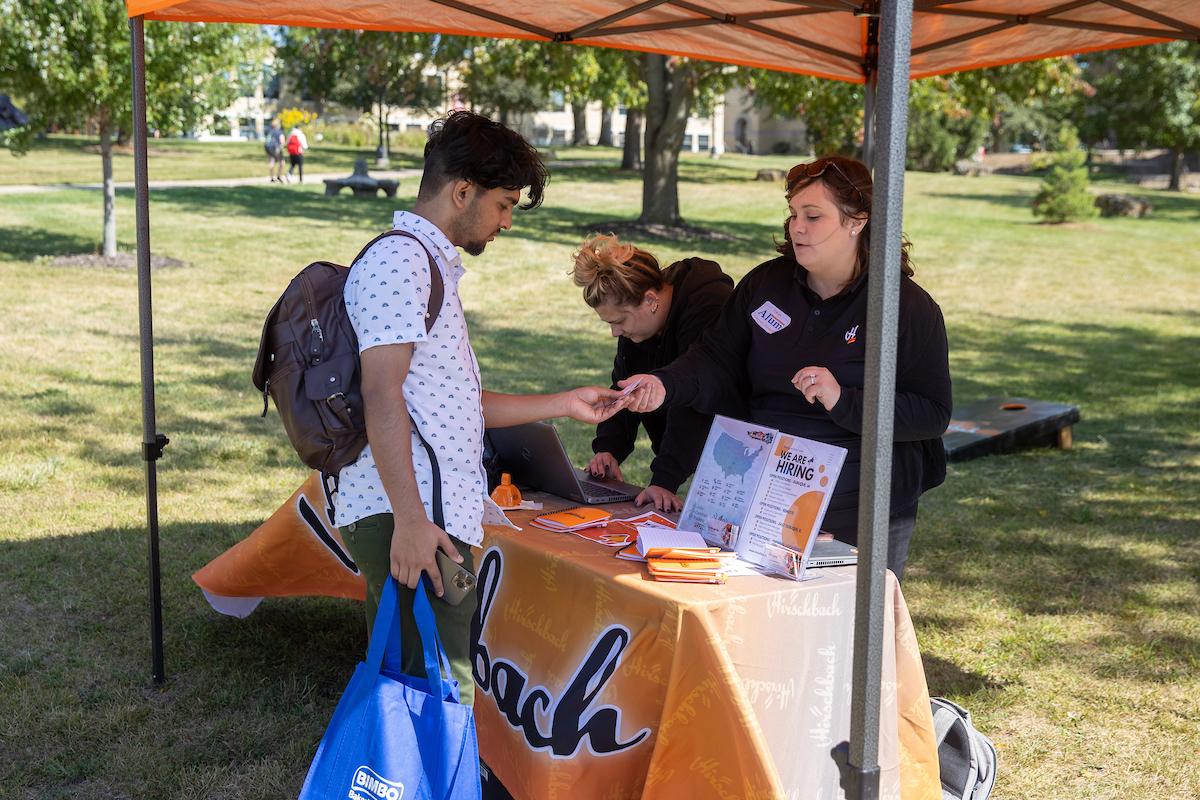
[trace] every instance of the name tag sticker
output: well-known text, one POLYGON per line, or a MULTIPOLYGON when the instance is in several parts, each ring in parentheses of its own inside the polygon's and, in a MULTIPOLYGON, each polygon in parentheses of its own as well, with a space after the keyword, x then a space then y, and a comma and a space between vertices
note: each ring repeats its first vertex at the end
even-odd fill
POLYGON ((790 324, 791 318, 772 303, 768 301, 751 314, 752 318, 767 334, 772 334, 782 330, 790 324))

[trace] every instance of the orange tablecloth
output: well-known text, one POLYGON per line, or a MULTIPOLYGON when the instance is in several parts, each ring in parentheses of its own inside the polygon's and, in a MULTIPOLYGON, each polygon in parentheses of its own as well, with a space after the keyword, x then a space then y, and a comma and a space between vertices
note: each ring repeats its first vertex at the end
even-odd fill
MULTIPOLYGON (((831 746, 849 737, 855 578, 853 567, 815 571, 820 577, 802 583, 762 576, 732 578, 724 586, 652 582, 641 564, 615 559, 613 551, 569 534, 551 533, 523 524, 532 513, 513 515, 523 532, 489 526, 478 565, 482 623, 475 655, 477 721, 481 756, 515 797, 560 800, 583 798, 841 798, 831 746)), ((928 694, 912 624, 899 585, 888 575, 880 755, 883 797, 941 800, 928 694)), ((550 507, 558 499, 539 496, 550 507)))
MULTIPOLYGON (((476 559, 481 604, 475 627, 476 712, 481 756, 518 800, 705 798, 824 800, 842 797, 830 747, 848 738, 855 584, 853 567, 817 570, 818 578, 801 583, 763 576, 733 578, 721 586, 657 583, 648 578, 643 565, 616 559, 612 550, 568 534, 546 532, 529 526, 529 512, 512 515, 524 532, 490 526, 476 559)), ((192 576, 216 609, 238 616, 250 614, 263 597, 318 594, 362 599, 363 582, 330 520, 329 499, 315 473, 259 528, 192 576)), ((888 576, 880 739, 881 797, 939 800, 940 792, 927 688, 912 625, 898 584, 888 576)), ((566 502, 542 495, 549 509, 566 502)))

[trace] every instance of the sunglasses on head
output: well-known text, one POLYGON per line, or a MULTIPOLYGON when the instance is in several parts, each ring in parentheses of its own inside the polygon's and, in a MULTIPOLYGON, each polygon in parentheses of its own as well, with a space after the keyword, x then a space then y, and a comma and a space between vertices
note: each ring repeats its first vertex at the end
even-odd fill
POLYGON ((846 174, 836 161, 827 159, 797 165, 788 172, 786 182, 789 188, 801 180, 810 180, 818 178, 831 168, 844 179, 857 194, 861 203, 865 203, 865 197, 854 181, 846 174))

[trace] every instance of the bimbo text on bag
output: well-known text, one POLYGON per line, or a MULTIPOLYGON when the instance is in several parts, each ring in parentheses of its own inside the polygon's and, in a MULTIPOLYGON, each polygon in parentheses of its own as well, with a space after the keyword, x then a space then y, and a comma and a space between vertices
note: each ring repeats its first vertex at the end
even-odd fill
MULTIPOLYGON (((253 383, 263 395, 263 416, 267 415, 267 395, 274 399, 287 435, 302 461, 309 467, 334 476, 344 466, 355 461, 367 443, 357 338, 345 307, 343 292, 350 268, 320 260, 309 265, 296 275, 267 315, 252 376, 253 383)), ((425 251, 430 271, 430 294, 425 316, 427 334, 436 322, 444 299, 444 286, 440 270, 420 240, 406 231, 392 230, 380 235, 364 246, 351 264, 358 261, 372 245, 389 235, 414 239, 425 251)))
POLYGON ((933 697, 931 701, 936 744, 938 749, 943 800, 987 800, 995 783, 997 756, 993 743, 973 725, 970 712, 945 698, 933 697))
POLYGON ((439 640, 425 580, 423 575, 415 593, 413 610, 423 647, 426 679, 401 674, 396 580, 388 577, 374 625, 366 661, 359 663, 333 714, 300 793, 300 800, 328 800, 336 797, 357 800, 478 800, 481 790, 475 725, 471 708, 458 703, 458 688, 439 640))

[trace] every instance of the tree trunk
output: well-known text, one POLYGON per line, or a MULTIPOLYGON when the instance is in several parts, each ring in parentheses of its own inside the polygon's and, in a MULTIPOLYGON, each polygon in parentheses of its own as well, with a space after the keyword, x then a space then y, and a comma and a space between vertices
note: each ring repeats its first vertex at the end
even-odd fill
POLYGON ((112 148, 112 132, 106 124, 102 124, 100 128, 100 147, 102 162, 103 186, 103 228, 102 251, 103 256, 110 258, 116 257, 117 252, 115 208, 115 185, 113 179, 112 148))
POLYGON ((645 164, 643 175, 643 206, 639 223, 678 226, 684 224, 679 210, 678 187, 678 162, 688 117, 694 97, 693 69, 688 62, 676 60, 672 66, 667 57, 659 54, 644 54, 642 64, 648 95, 646 111, 645 164))
POLYGON ((572 146, 589 146, 586 125, 586 101, 582 100, 577 100, 571 102, 573 122, 572 146))
POLYGON ((387 124, 387 111, 381 98, 377 105, 378 110, 379 132, 379 143, 377 153, 376 166, 382 168, 389 166, 389 137, 386 130, 387 124))
POLYGON ((619 169, 625 170, 638 171, 642 170, 642 124, 643 112, 638 109, 627 109, 626 115, 622 162, 619 169))
POLYGON ((1170 148, 1171 166, 1170 178, 1168 189, 1174 191, 1181 191, 1182 179, 1185 165, 1184 160, 1184 151, 1180 148, 1170 148))
POLYGON ((612 124, 613 110, 609 104, 606 102, 602 104, 601 115, 600 131, 597 143, 598 146, 613 147, 613 137, 612 124))

